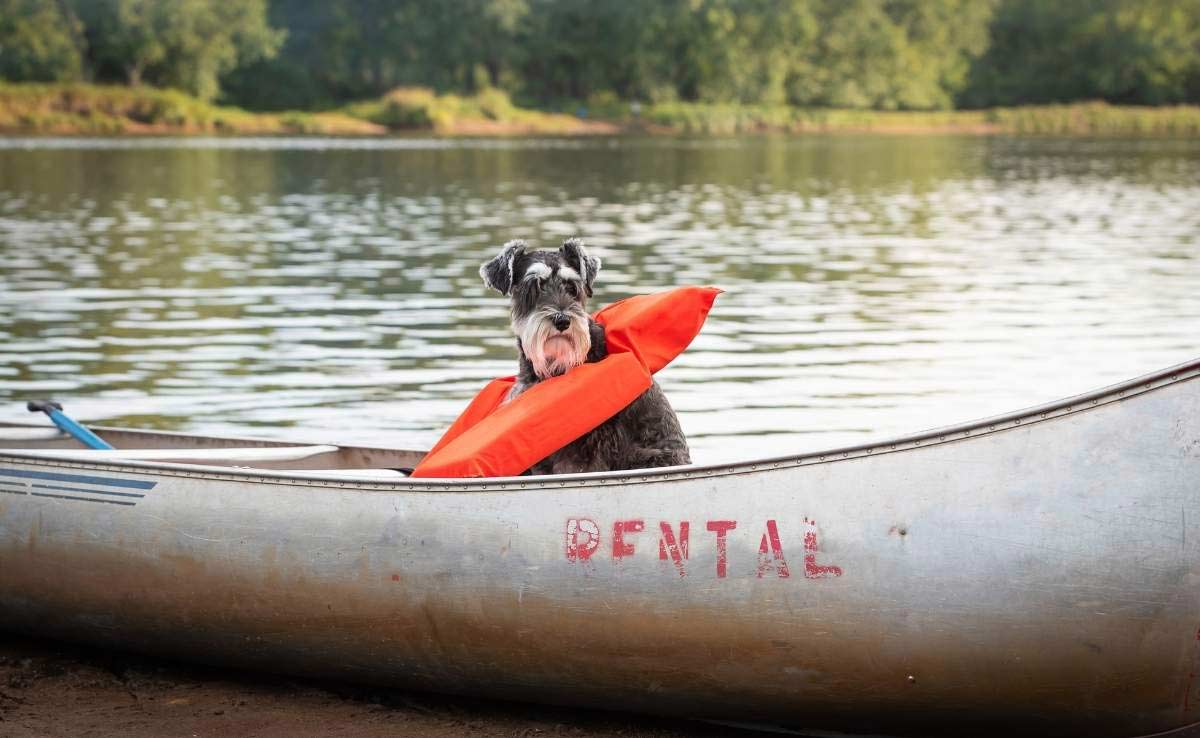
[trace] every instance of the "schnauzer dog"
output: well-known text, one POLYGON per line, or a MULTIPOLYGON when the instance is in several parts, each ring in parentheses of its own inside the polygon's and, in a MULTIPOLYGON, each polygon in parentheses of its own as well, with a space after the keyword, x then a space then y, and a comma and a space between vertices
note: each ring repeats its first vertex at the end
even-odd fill
MULTIPOLYGON (((481 266, 480 273, 486 285, 511 298, 512 328, 517 337, 519 372, 509 400, 541 381, 564 373, 585 362, 596 362, 607 356, 604 327, 592 320, 585 308, 601 264, 599 259, 589 255, 580 239, 568 239, 558 251, 531 251, 523 240, 508 241, 496 257, 481 266)), ((677 417, 657 382, 630 404, 601 425, 534 465, 529 473, 550 474, 622 470, 690 464, 690 454, 677 417)))

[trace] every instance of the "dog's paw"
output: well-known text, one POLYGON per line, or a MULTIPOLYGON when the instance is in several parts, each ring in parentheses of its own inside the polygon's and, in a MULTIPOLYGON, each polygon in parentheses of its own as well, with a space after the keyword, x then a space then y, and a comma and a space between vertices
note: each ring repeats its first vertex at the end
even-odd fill
POLYGON ((605 332, 604 326, 594 321, 589 321, 589 333, 591 345, 586 358, 586 362, 593 363, 600 361, 608 355, 605 332))

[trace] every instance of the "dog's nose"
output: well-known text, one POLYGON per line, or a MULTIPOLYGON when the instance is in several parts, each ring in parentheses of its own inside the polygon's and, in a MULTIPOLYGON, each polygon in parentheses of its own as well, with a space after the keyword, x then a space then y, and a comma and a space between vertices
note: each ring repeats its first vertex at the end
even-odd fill
POLYGON ((562 313, 558 313, 553 316, 553 324, 556 329, 560 331, 564 331, 570 326, 570 320, 568 316, 562 313))

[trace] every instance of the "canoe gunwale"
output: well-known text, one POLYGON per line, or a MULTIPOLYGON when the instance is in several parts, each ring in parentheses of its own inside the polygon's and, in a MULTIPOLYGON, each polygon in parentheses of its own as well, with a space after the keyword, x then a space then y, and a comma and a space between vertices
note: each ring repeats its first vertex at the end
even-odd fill
MULTIPOLYGON (((382 492, 466 492, 531 490, 645 484, 755 473, 897 453, 979 438, 1036 423, 1052 421, 1200 377, 1200 357, 1189 361, 1092 391, 1011 412, 880 441, 800 454, 708 465, 667 467, 654 469, 541 476, 463 479, 407 478, 401 481, 384 481, 368 479, 332 479, 290 470, 269 470, 127 460, 91 463, 72 458, 56 459, 42 452, 37 456, 21 454, 21 450, 5 450, 0 458, 38 466, 131 472, 140 471, 167 476, 329 488, 342 488, 382 492)), ((297 442, 224 437, 220 439, 270 446, 311 445, 297 442)), ((97 430, 123 431, 127 429, 92 426, 97 430)), ((161 433, 187 438, 191 433, 161 433)), ((20 424, 0 424, 9 427, 28 427, 20 424)))

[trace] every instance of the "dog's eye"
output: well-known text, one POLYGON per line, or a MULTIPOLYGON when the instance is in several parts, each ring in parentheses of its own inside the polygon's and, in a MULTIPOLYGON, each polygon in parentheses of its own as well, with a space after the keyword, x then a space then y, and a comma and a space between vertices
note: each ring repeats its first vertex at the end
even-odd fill
POLYGON ((572 298, 576 298, 579 296, 579 292, 578 287, 574 281, 566 281, 566 290, 572 298))

